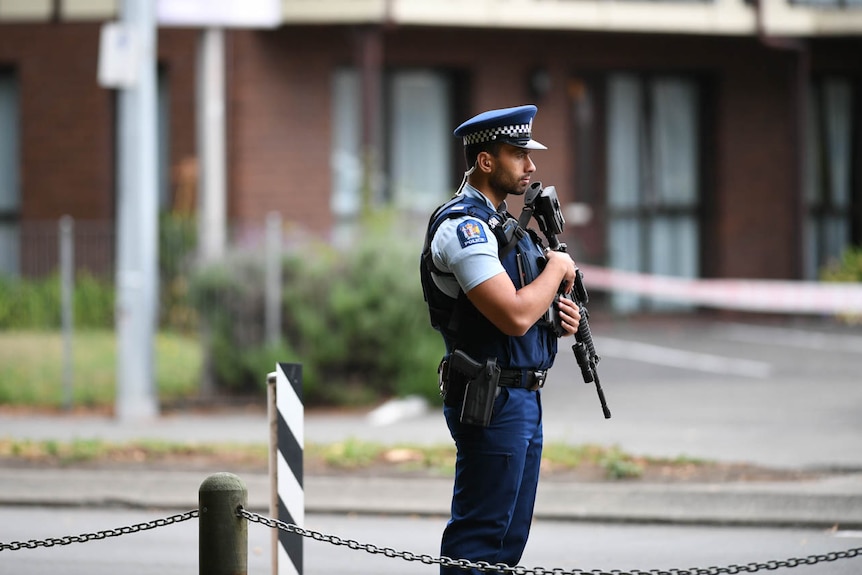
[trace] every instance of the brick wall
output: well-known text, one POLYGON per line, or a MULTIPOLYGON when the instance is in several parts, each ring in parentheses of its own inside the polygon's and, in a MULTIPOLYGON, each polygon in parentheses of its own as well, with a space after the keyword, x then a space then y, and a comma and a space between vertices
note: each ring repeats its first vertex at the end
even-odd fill
POLYGON ((330 173, 331 134, 330 123, 330 81, 341 35, 330 29, 319 30, 306 29, 275 32, 238 32, 233 34, 230 42, 229 89, 229 127, 230 187, 229 212, 232 219, 243 222, 263 222, 268 211, 280 211, 286 224, 321 232, 327 230, 332 222, 330 207, 331 178, 330 173))
MULTIPOLYGON (((468 95, 451 126, 482 110, 530 102, 528 75, 539 64, 551 73, 551 90, 539 104, 533 132, 550 150, 533 153, 538 169, 535 179, 555 185, 563 201, 575 200, 570 102, 566 82, 572 75, 607 70, 693 74, 717 90, 703 101, 716 104, 705 125, 715 129, 705 135, 706 148, 713 153, 702 170, 712 178, 705 187, 705 206, 715 210, 704 219, 715 223, 704 234, 704 269, 714 276, 794 277, 798 270, 798 232, 794 87, 794 60, 790 55, 765 49, 754 38, 741 40, 698 37, 616 36, 488 30, 395 29, 384 32, 385 66, 429 66, 460 71, 466 80, 457 90, 468 95)), ((330 77, 333 66, 354 61, 355 38, 348 29, 295 27, 272 32, 241 33, 234 36, 232 77, 232 215, 261 220, 268 209, 280 209, 288 220, 319 231, 329 226, 330 77)), ((604 238, 601 198, 597 200, 593 225, 583 230, 595 253, 602 254, 604 238)), ((460 179, 464 161, 459 159, 452 174, 440 174, 455 186, 460 179)), ((511 202, 513 211, 519 210, 518 200, 511 202)), ((599 160, 605 151, 595 150, 599 160)))
POLYGON ((56 218, 65 213, 78 217, 106 218, 111 216, 113 203, 111 195, 113 151, 111 130, 112 110, 110 94, 96 85, 96 63, 98 51, 98 28, 93 25, 4 25, 0 31, 0 62, 16 70, 19 81, 20 113, 20 139, 22 220, 56 218))
MULTIPOLYGON (((550 71, 551 90, 539 104, 533 132, 550 150, 535 153, 538 180, 555 185, 563 201, 577 200, 569 79, 609 70, 693 74, 707 85, 705 151, 704 271, 708 276, 790 278, 798 275, 800 257, 795 90, 796 58, 793 53, 766 48, 753 38, 602 34, 398 27, 383 30, 384 66, 444 68, 453 71, 459 83, 452 128, 465 119, 488 108, 531 102, 527 75, 538 65, 550 71)), ((261 223, 270 210, 279 210, 288 224, 325 234, 333 222, 330 211, 331 81, 334 67, 357 61, 358 31, 347 27, 311 26, 262 31, 231 31, 227 34, 228 84, 228 216, 231 221, 261 223)), ((80 219, 113 219, 115 207, 115 108, 113 92, 96 85, 99 24, 0 24, 0 66, 18 70, 21 92, 21 161, 22 217, 26 220, 54 219, 67 212, 80 219)), ((171 164, 176 187, 195 193, 195 63, 198 32, 170 28, 159 32, 159 58, 171 82, 171 164)), ((860 71, 857 39, 820 40, 813 61, 817 70, 860 71)), ((595 254, 603 254, 602 197, 594 202, 596 218, 591 226, 580 231, 595 254)), ((464 171, 459 144, 453 140, 453 171, 439 176, 455 187, 464 171)), ((602 171, 603 142, 597 140, 593 151, 598 170, 602 171)))
POLYGON ((798 149, 798 123, 795 95, 795 55, 785 52, 747 50, 741 53, 729 54, 729 60, 746 63, 724 69, 719 96, 719 147, 717 172, 720 176, 716 199, 718 230, 716 246, 720 265, 716 271, 721 277, 792 278, 801 273, 799 215, 801 196, 798 149))
MULTIPOLYGON (((69 24, 0 24, 0 66, 15 71, 18 77, 20 117, 19 125, 22 244, 21 262, 24 273, 42 273, 50 270, 56 261, 56 242, 49 236, 55 229, 53 223, 62 215, 69 214, 79 221, 78 231, 95 227, 106 229, 102 222, 114 220, 116 206, 115 181, 116 175, 115 92, 97 85, 100 23, 73 23, 69 24)), ((195 154, 194 131, 194 60, 196 35, 190 31, 170 30, 159 34, 159 58, 171 77, 171 164, 175 165, 195 154)), ((112 266, 113 250, 100 250, 98 258, 90 267, 103 268, 112 266)))
MULTIPOLYGON (((0 65, 17 71, 20 90, 20 131, 22 220, 53 219, 67 213, 77 218, 90 219, 112 219, 114 215, 115 143, 115 91, 100 87, 97 82, 97 71, 100 23, 82 24, 32 24, 0 25, 0 65)), ((159 34, 159 56, 171 74, 172 143, 172 163, 194 154, 194 61, 195 35, 189 32, 170 31, 159 34)))

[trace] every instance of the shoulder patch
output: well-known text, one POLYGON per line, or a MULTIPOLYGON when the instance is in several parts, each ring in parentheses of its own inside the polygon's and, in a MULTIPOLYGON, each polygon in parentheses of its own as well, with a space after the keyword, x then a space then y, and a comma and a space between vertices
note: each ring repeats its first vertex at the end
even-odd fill
POLYGON ((457 235, 462 248, 465 248, 471 245, 488 242, 484 229, 478 221, 471 219, 467 219, 458 225, 457 230, 457 235))

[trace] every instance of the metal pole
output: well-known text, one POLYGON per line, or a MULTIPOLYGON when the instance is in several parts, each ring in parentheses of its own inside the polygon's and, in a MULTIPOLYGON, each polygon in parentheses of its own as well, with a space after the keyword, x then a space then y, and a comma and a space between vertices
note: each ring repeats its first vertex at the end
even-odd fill
POLYGON ((225 85, 225 59, 224 34, 222 28, 207 28, 201 32, 197 68, 197 111, 197 136, 200 164, 198 219, 199 257, 205 262, 221 259, 224 253, 226 242, 226 206, 225 85))
POLYGON ((247 508, 247 490, 243 481, 237 476, 230 473, 222 472, 209 476, 199 487, 199 575, 247 575, 248 526, 247 521, 236 513, 239 507, 247 508))
POLYGON ((269 212, 266 220, 265 281, 265 331, 267 344, 275 346, 281 339, 281 263, 282 221, 279 212, 269 212))
POLYGON ((116 415, 120 420, 153 418, 159 414, 154 382, 154 360, 153 343, 155 332, 157 301, 157 205, 158 199, 156 153, 156 71, 155 48, 156 44, 154 3, 149 0, 123 0, 121 7, 121 19, 132 35, 137 49, 134 65, 137 69, 136 81, 131 86, 120 90, 119 101, 120 108, 118 218, 117 312, 116 317, 118 349, 116 415))
MULTIPOLYGON (((226 159, 225 77, 224 34, 222 28, 210 27, 200 32, 196 65, 196 130, 199 172, 196 213, 197 217, 198 256, 199 262, 206 263, 220 260, 225 253, 227 233, 226 226, 226 159)), ((211 351, 208 351, 201 389, 203 395, 212 395, 215 390, 211 351)), ((202 322, 203 340, 208 343, 212 337, 212 327, 202 322)))
POLYGON ((63 404, 65 409, 71 409, 73 405, 73 372, 72 347, 74 312, 74 220, 70 215, 65 215, 60 218, 59 225, 60 278, 61 284, 61 305, 63 344, 63 404))

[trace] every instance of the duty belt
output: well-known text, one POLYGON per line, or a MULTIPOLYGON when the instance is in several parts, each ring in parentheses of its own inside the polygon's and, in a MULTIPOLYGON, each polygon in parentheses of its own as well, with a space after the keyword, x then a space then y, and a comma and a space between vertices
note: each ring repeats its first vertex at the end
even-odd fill
POLYGON ((520 370, 502 369, 498 383, 499 386, 515 388, 524 388, 533 391, 537 390, 543 387, 547 374, 547 370, 520 370))

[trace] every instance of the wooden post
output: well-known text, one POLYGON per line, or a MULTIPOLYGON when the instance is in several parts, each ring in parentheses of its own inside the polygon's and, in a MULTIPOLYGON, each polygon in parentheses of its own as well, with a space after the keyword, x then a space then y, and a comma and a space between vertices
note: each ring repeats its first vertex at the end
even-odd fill
POLYGON ((199 575, 247 575, 248 528, 247 521, 238 515, 237 511, 240 506, 247 507, 247 489, 243 481, 237 476, 230 473, 222 472, 209 476, 201 485, 199 491, 199 575))

